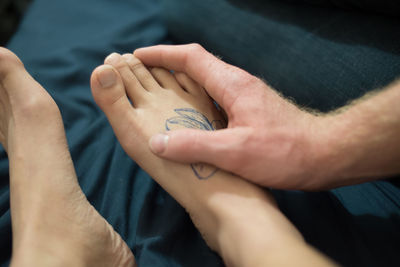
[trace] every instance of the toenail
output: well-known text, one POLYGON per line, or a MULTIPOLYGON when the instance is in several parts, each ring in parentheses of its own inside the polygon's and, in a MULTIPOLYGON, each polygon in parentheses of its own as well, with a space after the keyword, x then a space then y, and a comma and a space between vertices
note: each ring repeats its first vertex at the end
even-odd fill
POLYGON ((112 86, 116 83, 117 78, 116 74, 112 68, 111 67, 109 68, 105 68, 99 72, 98 77, 98 79, 102 87, 105 88, 112 86))
POLYGON ((133 54, 125 54, 121 56, 128 60, 132 59, 133 58, 134 58, 133 54))
POLYGON ((111 64, 115 64, 119 62, 120 56, 118 53, 113 53, 109 55, 105 60, 105 62, 111 64))
POLYGON ((151 150, 156 154, 160 154, 165 151, 166 148, 169 140, 169 136, 164 134, 156 134, 151 138, 149 142, 151 150))
POLYGON ((134 54, 126 54, 124 55, 123 56, 123 57, 127 63, 132 64, 136 63, 135 62, 135 58, 136 59, 133 55, 134 54))

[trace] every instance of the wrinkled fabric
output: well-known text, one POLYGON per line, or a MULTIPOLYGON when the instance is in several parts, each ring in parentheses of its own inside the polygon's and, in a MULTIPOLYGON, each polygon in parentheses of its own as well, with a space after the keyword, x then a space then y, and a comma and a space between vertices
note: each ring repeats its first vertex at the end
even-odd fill
MULTIPOLYGON (((336 7, 348 10, 358 11, 365 12, 390 15, 393 16, 400 16, 400 4, 398 1, 388 0, 283 0, 291 3, 310 4, 323 6, 330 7, 336 7)), ((254 1, 261 1, 259 0, 251 0, 254 1)))
POLYGON ((32 0, 1 0, 0 3, 0 46, 4 46, 12 35, 16 28, 21 17, 31 1, 32 0))
POLYGON ((366 15, 376 14, 388 16, 399 17, 400 15, 400 2, 391 0, 227 0, 233 2, 240 2, 245 5, 250 4, 265 6, 269 6, 272 4, 281 4, 289 3, 293 5, 310 7, 311 6, 315 6, 338 9, 342 9, 342 11, 348 11, 360 13, 369 13, 366 15))
POLYGON ((199 1, 191 0, 185 1, 172 0, 164 2, 165 10, 162 14, 174 41, 179 43, 198 42, 215 54, 221 56, 223 60, 245 69, 251 73, 264 79, 273 87, 302 106, 323 111, 328 111, 344 105, 349 101, 359 97, 369 91, 384 87, 400 76, 400 20, 390 17, 349 12, 336 9, 321 8, 309 5, 299 6, 280 1, 252 1, 248 3, 241 0, 199 1))
MULTIPOLYGON (((33 76, 54 98, 62 113, 70 149, 80 184, 91 203, 122 237, 134 253, 139 266, 222 266, 222 260, 208 248, 183 208, 162 189, 126 155, 117 140, 105 116, 95 103, 91 95, 89 81, 92 70, 103 62, 104 58, 111 52, 131 52, 136 48, 164 42, 168 42, 165 27, 160 20, 160 0, 129 0, 36 0, 29 9, 18 31, 9 43, 8 48, 17 54, 24 63, 26 68, 33 76)), ((9 198, 8 164, 5 152, 0 149, 0 264, 7 267, 11 254, 11 228, 9 198)))
MULTIPOLYGON (((111 52, 130 52, 138 47, 162 43, 177 43, 198 42, 227 61, 263 78, 276 89, 300 105, 324 111, 332 110, 371 90, 383 87, 395 80, 400 73, 398 21, 389 17, 308 6, 300 6, 282 2, 264 1, 261 6, 254 1, 246 4, 242 1, 179 0, 152 0, 83 0, 35 0, 8 47, 20 57, 28 70, 51 94, 61 109, 70 148, 82 189, 94 206, 121 235, 136 256, 139 266, 223 266, 221 259, 209 250, 183 209, 123 152, 104 115, 92 100, 89 84, 90 73, 111 52)), ((397 266, 397 248, 400 241, 400 193, 398 180, 392 179, 337 189, 326 192, 309 193, 294 191, 273 191, 281 209, 312 245, 345 266, 397 266)), ((8 165, 5 152, 0 149, 0 264, 7 267, 11 253, 11 226, 9 206, 8 165)))

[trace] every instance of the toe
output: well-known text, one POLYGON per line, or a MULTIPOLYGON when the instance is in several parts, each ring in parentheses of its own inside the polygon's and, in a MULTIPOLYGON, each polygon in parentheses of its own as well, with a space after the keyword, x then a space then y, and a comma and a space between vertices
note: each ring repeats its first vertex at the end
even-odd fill
POLYGON ((18 80, 18 76, 21 72, 25 72, 24 66, 20 59, 13 53, 10 50, 0 47, 0 83, 2 86, 6 86, 5 85, 9 79, 18 80))
POLYGON ((4 78, 12 69, 17 68, 23 67, 23 65, 20 59, 13 53, 9 50, 5 48, 0 47, 0 78, 4 78))
POLYGON ((50 111, 54 113, 53 111, 59 111, 53 100, 42 86, 33 79, 25 69, 21 60, 13 53, 7 49, 0 47, 0 92, 1 102, 3 106, 13 110, 14 115, 17 113, 26 118, 38 117, 39 115, 48 115, 50 111))
POLYGON ((116 134, 118 137, 118 133, 123 132, 124 129, 120 129, 126 124, 126 120, 131 118, 135 115, 135 111, 128 99, 125 91, 125 87, 121 77, 117 70, 113 66, 107 65, 102 65, 94 70, 91 77, 91 87, 93 96, 95 101, 106 115, 116 134))
POLYGON ((189 94, 196 95, 205 95, 206 93, 204 89, 197 83, 184 73, 180 72, 176 72, 174 75, 176 79, 179 83, 189 94))
POLYGON ((126 54, 123 56, 133 72, 137 79, 142 85, 146 90, 151 91, 155 90, 160 89, 160 86, 148 69, 143 65, 141 61, 131 54, 126 54))
POLYGON ((145 100, 147 93, 145 89, 141 84, 135 75, 132 71, 125 58, 117 53, 114 53, 106 58, 105 63, 111 65, 118 70, 119 74, 122 79, 127 94, 129 98, 135 107, 139 107, 145 100))
POLYGON ((168 89, 178 90, 182 91, 183 89, 179 84, 175 78, 172 73, 165 69, 161 68, 152 68, 150 72, 158 82, 163 88, 168 89))

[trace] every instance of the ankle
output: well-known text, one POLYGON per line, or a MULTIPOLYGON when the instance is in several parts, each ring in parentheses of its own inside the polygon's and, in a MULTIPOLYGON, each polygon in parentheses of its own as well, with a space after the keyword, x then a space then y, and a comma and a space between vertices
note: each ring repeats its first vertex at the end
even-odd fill
POLYGON ((297 230, 283 215, 279 210, 271 196, 263 190, 257 188, 254 192, 248 192, 244 195, 229 195, 221 196, 218 200, 214 202, 213 209, 218 222, 216 233, 217 252, 221 255, 224 261, 227 266, 263 266, 261 263, 266 261, 267 252, 279 250, 287 244, 303 244, 304 240, 297 230))
POLYGON ((88 265, 83 262, 82 257, 78 256, 80 254, 74 254, 73 252, 75 248, 61 247, 57 245, 51 244, 47 244, 44 246, 41 244, 45 244, 46 240, 41 240, 38 242, 33 242, 29 244, 27 243, 13 250, 12 260, 10 265, 11 267, 38 266, 42 267, 51 266, 72 266, 83 267, 88 265))

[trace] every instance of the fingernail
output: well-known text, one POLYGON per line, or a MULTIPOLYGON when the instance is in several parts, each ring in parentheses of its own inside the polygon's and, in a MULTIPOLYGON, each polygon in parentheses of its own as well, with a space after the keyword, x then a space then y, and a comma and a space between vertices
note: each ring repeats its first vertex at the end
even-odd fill
POLYGON ((149 140, 151 150, 156 154, 160 154, 165 151, 166 148, 169 140, 169 136, 164 134, 156 134, 149 140))
POLYGON ((104 68, 98 75, 98 79, 102 87, 105 88, 113 86, 116 82, 117 78, 116 73, 114 72, 112 68, 104 68))

